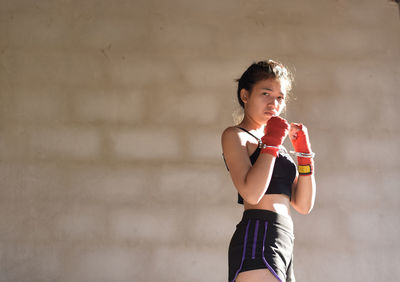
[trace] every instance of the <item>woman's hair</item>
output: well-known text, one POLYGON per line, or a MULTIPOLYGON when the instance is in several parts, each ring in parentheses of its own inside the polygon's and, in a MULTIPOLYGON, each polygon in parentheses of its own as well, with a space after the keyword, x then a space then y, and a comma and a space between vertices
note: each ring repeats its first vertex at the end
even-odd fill
POLYGON ((293 76, 290 72, 285 66, 278 62, 271 60, 267 61, 261 61, 254 63, 244 72, 240 78, 236 80, 238 83, 237 95, 238 101, 241 107, 244 108, 244 104, 240 97, 240 93, 242 89, 246 89, 247 91, 251 92, 254 85, 259 81, 271 78, 275 78, 280 80, 281 85, 285 87, 288 95, 292 87, 293 76))

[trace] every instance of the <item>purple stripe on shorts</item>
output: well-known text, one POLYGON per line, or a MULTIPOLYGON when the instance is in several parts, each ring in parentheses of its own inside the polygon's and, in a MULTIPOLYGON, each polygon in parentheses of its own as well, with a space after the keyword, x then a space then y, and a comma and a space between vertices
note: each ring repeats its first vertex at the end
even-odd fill
POLYGON ((248 232, 251 220, 249 220, 246 227, 246 233, 245 231, 244 241, 243 252, 240 266, 236 273, 234 278, 233 278, 232 282, 234 282, 239 273, 242 268, 244 259, 245 259, 245 254, 246 250, 247 240, 248 232))
POLYGON ((256 247, 257 238, 259 226, 259 220, 256 220, 256 222, 254 234, 253 240, 252 255, 252 259, 255 259, 255 255, 256 247))
POLYGON ((265 241, 267 232, 268 222, 265 222, 265 226, 263 242, 262 255, 263 260, 266 266, 277 279, 281 282, 282 282, 282 281, 277 274, 268 263, 265 258, 264 254, 265 246, 265 241))

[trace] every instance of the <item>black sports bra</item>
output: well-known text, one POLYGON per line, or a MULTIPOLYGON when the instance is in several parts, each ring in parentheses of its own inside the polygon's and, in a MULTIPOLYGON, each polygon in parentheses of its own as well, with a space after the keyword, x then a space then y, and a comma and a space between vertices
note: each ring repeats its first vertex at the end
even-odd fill
MULTIPOLYGON (((265 194, 282 194, 286 195, 291 199, 292 184, 296 176, 296 167, 295 163, 286 150, 282 145, 280 150, 277 158, 276 158, 272 176, 267 190, 265 194)), ((249 157, 252 165, 255 163, 261 151, 261 146, 258 146, 256 150, 249 157)), ((262 144, 262 141, 258 138, 245 129, 240 127, 236 127, 246 132, 255 138, 256 138, 259 144, 262 144)), ((243 205, 243 199, 238 192, 238 203, 243 205)), ((227 168, 229 172, 229 168, 227 167, 227 168)))

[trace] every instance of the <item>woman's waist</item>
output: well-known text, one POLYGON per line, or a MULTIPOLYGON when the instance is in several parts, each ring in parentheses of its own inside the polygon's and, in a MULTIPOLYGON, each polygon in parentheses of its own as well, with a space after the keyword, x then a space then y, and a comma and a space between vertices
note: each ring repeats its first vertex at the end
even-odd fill
POLYGON ((290 200, 288 196, 283 194, 265 194, 261 199, 256 205, 252 205, 248 203, 245 200, 244 205, 244 209, 247 210, 265 210, 270 211, 289 218, 291 221, 290 210, 290 200))
POLYGON ((294 232, 293 231, 293 223, 292 218, 288 215, 283 214, 275 212, 276 211, 265 209, 245 209, 242 217, 241 222, 255 221, 268 222, 269 225, 273 225, 286 231, 290 233, 294 232))

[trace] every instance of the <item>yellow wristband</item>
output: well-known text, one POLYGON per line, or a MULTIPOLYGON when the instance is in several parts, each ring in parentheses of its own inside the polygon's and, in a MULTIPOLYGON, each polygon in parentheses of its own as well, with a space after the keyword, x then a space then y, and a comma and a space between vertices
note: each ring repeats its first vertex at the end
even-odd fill
POLYGON ((299 165, 298 168, 299 174, 303 174, 307 175, 312 173, 311 165, 299 165))

